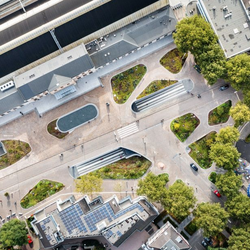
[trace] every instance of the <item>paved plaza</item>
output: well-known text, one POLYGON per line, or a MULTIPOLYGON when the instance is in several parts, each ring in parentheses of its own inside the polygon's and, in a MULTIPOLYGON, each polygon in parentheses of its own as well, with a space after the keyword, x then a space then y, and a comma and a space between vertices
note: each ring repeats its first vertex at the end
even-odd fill
MULTIPOLYGON (((14 139, 25 141, 29 143, 32 149, 31 153, 12 166, 0 171, 0 197, 2 201, 0 205, 2 217, 6 217, 10 210, 29 216, 35 211, 56 200, 60 197, 66 197, 72 193, 79 196, 74 190, 74 182, 68 171, 68 167, 87 160, 119 147, 127 148, 146 156, 152 163, 151 171, 156 174, 165 173, 169 174, 170 181, 168 185, 174 183, 176 179, 181 179, 194 188, 199 202, 212 200, 218 202, 218 198, 214 196, 211 190, 212 185, 207 179, 211 171, 217 171, 214 166, 207 170, 199 168, 199 174, 192 172, 188 164, 193 161, 187 153, 186 149, 188 145, 212 131, 217 131, 222 127, 234 124, 230 118, 224 125, 208 126, 208 114, 210 110, 230 99, 233 105, 237 102, 237 97, 231 88, 223 92, 218 89, 223 83, 222 81, 212 86, 205 85, 204 78, 193 69, 194 62, 193 57, 189 55, 180 73, 176 74, 171 73, 161 66, 159 62, 160 58, 175 47, 174 42, 157 51, 100 78, 104 88, 98 88, 67 103, 45 114, 40 119, 34 111, 6 125, 1 127, 1 140, 14 139), (182 95, 178 95, 174 98, 137 114, 131 112, 131 105, 148 84, 155 80, 162 79, 178 80, 191 79, 194 84, 192 91, 194 97, 187 93, 182 95), (99 109, 99 116, 84 126, 77 128, 62 140, 53 137, 47 131, 47 124, 56 118, 60 117, 88 104, 93 103, 99 109), (147 68, 147 72, 133 93, 125 104, 116 104, 112 97, 112 93, 110 81, 113 76, 138 64, 144 64, 147 68), (20 199, 41 179, 49 179, 62 182, 65 186, 64 190, 29 209, 20 208, 20 199), (170 130, 170 124, 173 119, 190 112, 194 113, 199 118, 200 124, 185 143, 181 143, 170 130), (8 201, 4 195, 8 191, 11 195, 8 201), (158 167, 159 161, 166 166, 162 169, 158 167), (127 127, 126 134, 120 130, 127 127), (196 98, 197 93, 201 95, 200 99, 196 98), (111 106, 106 106, 107 101, 111 106), (130 125, 135 123, 136 127, 130 125), (123 135, 119 137, 119 132, 123 135), (16 207, 13 202, 17 202, 16 207), (63 157, 59 156, 63 153, 63 157)), ((131 191, 137 189, 137 180, 130 180, 126 181, 104 180, 102 197, 109 197, 114 194, 116 182, 122 183, 123 189, 117 196, 125 197, 128 193, 134 197, 135 193, 131 191)))

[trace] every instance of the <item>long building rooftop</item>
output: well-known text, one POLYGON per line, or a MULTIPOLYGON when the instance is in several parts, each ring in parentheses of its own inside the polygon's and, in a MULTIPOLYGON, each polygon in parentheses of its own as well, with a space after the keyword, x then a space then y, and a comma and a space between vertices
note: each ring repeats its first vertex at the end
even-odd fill
POLYGON ((132 200, 128 197, 120 201, 115 196, 104 202, 100 196, 91 201, 87 196, 77 201, 76 202, 73 196, 63 201, 59 201, 48 206, 34 214, 34 220, 32 224, 44 247, 49 248, 55 247, 67 239, 88 236, 95 236, 99 235, 104 237, 113 245, 117 247, 123 243, 127 238, 137 230, 141 231, 153 221, 157 217, 158 213, 157 209, 143 197, 132 200))
POLYGON ((249 15, 244 4, 242 0, 235 1, 221 0, 198 0, 198 8, 200 12, 210 23, 213 29, 219 38, 219 42, 224 52, 226 57, 229 58, 236 55, 250 50, 250 24, 249 15))

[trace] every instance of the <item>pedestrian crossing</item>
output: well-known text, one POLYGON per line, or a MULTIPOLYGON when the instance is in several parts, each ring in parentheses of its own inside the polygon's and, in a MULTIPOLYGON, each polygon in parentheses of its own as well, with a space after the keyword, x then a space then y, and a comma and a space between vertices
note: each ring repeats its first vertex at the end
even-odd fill
POLYGON ((135 122, 131 124, 122 128, 117 130, 117 134, 120 139, 122 139, 135 133, 139 131, 139 129, 137 123, 138 122, 135 122))

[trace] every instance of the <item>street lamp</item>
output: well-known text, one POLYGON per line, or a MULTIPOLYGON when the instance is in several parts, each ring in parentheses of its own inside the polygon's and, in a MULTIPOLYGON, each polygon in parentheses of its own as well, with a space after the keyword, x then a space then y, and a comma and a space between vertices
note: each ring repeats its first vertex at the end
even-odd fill
POLYGON ((235 93, 239 101, 240 101, 240 99, 238 95, 237 91, 233 92, 235 93))

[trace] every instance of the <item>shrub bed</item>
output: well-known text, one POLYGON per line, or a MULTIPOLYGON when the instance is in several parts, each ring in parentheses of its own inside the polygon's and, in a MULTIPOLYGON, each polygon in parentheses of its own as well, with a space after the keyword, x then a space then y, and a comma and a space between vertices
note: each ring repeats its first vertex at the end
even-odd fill
POLYGON ((193 220, 184 228, 188 234, 192 236, 198 229, 198 228, 195 222, 195 219, 193 220))
POLYGON ((187 57, 187 54, 185 54, 185 55, 176 48, 175 48, 163 56, 160 60, 161 65, 165 68, 172 73, 179 73, 182 68, 183 64, 184 64, 187 57))
POLYGON ((141 81, 147 70, 145 65, 139 64, 134 67, 127 70, 115 76, 111 79, 111 84, 113 92, 113 96, 116 103, 121 104, 125 103, 139 83, 141 81))
POLYGON ((200 122, 198 118, 193 114, 191 113, 189 113, 187 114, 177 118, 171 122, 170 127, 172 131, 181 142, 184 142, 191 134, 199 124, 200 122))
POLYGON ((227 122, 229 118, 229 111, 232 105, 232 104, 231 100, 228 101, 222 104, 216 108, 210 111, 208 117, 208 121, 209 125, 214 125, 227 122))
POLYGON ((26 155, 31 151, 30 145, 28 143, 18 140, 6 140, 2 141, 7 152, 8 153, 0 157, 0 170, 5 168, 13 164, 22 158, 26 155))
POLYGON ((135 156, 127 159, 123 159, 117 162, 111 164, 100 169, 95 171, 95 173, 99 176, 104 179, 135 179, 139 178, 145 174, 148 169, 151 165, 151 162, 145 158, 143 157, 135 156))
POLYGON ((51 122, 47 125, 47 131, 52 135, 58 138, 58 139, 62 139, 67 135, 70 133, 66 132, 68 133, 63 133, 59 131, 56 125, 57 120, 55 120, 51 122))
POLYGON ((217 173, 215 172, 211 172, 208 178, 211 182, 215 184, 216 180, 217 173))
POLYGON ((197 141, 188 146, 191 150, 189 154, 202 168, 206 169, 212 166, 212 161, 209 157, 210 148, 213 143, 215 142, 216 132, 211 132, 197 141))
POLYGON ((146 96, 151 94, 157 91, 165 88, 172 85, 178 81, 174 80, 157 80, 155 81, 154 81, 147 86, 144 90, 136 99, 139 99, 146 96))
POLYGON ((23 197, 20 203, 23 208, 27 208, 31 207, 35 205, 39 202, 56 193, 57 192, 58 192, 65 186, 61 183, 48 180, 41 180, 35 187, 30 190, 28 194, 23 197))

